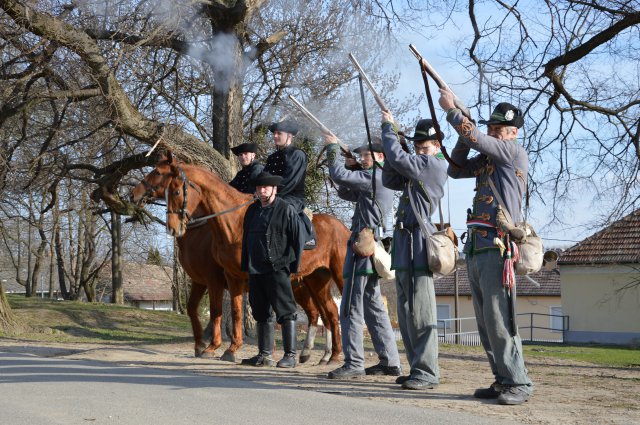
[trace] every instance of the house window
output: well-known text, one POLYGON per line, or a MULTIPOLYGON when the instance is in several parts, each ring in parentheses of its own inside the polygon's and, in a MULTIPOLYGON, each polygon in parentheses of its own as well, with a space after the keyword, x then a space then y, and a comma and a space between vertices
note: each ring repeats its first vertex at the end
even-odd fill
POLYGON ((450 319, 451 317, 450 310, 451 312, 451 306, 448 304, 437 304, 437 311, 438 329, 449 329, 453 328, 453 322, 445 319, 450 319))
POLYGON ((561 306, 552 306, 549 308, 550 320, 550 327, 553 332, 562 332, 564 325, 564 317, 560 317, 563 315, 561 306))

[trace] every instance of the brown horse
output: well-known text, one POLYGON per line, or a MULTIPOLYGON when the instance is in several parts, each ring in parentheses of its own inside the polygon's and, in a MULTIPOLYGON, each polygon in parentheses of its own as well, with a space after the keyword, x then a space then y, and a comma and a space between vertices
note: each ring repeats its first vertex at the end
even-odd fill
MULTIPOLYGON (((196 347, 196 355, 212 355, 221 342, 220 324, 221 320, 221 295, 226 282, 231 295, 234 327, 231 345, 221 358, 227 360, 235 360, 235 352, 242 344, 241 308, 242 298, 242 291, 246 289, 246 273, 239 280, 237 270, 224 270, 230 268, 221 266, 220 260, 228 257, 214 254, 213 251, 226 251, 213 238, 215 226, 203 226, 195 227, 188 226, 183 236, 178 238, 181 263, 194 282, 188 305, 188 313, 191 319, 196 347), (207 347, 201 342, 202 330, 196 310, 206 288, 209 289, 213 327, 211 344, 207 347)), ((303 350, 300 357, 301 363, 309 359, 317 329, 318 312, 313 303, 320 306, 320 314, 330 330, 327 333, 327 348, 321 362, 335 361, 340 351, 339 330, 337 324, 337 309, 332 299, 328 283, 332 275, 340 290, 343 285, 340 270, 349 233, 342 223, 332 217, 326 215, 333 233, 339 237, 326 234, 331 241, 331 246, 341 242, 342 248, 335 251, 340 258, 327 261, 327 267, 317 267, 301 280, 294 280, 292 284, 296 301, 303 307, 309 319, 309 327, 303 350)), ((170 162, 163 158, 158 164, 133 191, 132 197, 137 203, 148 197, 159 198, 163 196, 168 184, 176 178, 173 172, 166 171, 170 168, 170 162)), ((225 184, 216 175, 216 180, 241 199, 246 197, 225 184)), ((197 210, 193 213, 199 216, 204 214, 197 210)), ((243 217, 239 216, 240 231, 243 217)), ((204 207, 201 202, 197 208, 204 207)), ((318 216, 323 223, 322 216, 318 216)))

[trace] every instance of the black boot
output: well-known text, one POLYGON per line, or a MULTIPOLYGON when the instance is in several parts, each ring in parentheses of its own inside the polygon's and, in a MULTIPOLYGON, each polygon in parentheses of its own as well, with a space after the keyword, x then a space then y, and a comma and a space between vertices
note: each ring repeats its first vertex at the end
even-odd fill
POLYGON ((272 357, 272 353, 274 342, 274 326, 273 322, 257 322, 256 326, 259 352, 258 355, 248 359, 243 359, 241 363, 243 365, 248 365, 257 367, 270 366, 275 366, 276 362, 272 357))
POLYGON ((296 320, 289 320, 282 323, 282 332, 284 355, 282 359, 277 363, 277 367, 286 368, 294 368, 296 365, 296 320))

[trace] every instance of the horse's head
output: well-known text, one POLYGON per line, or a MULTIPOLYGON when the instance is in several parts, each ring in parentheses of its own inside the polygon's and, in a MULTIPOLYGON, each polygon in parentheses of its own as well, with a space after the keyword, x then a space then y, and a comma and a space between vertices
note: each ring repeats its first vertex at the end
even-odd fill
POLYGON ((131 193, 131 201, 137 204, 141 204, 146 202, 150 199, 164 199, 165 195, 165 190, 169 184, 170 176, 170 165, 173 160, 173 156, 170 151, 167 155, 162 155, 155 167, 149 174, 147 174, 139 184, 135 186, 131 193))
POLYGON ((166 160, 168 169, 167 182, 165 189, 164 195, 166 199, 167 215, 166 223, 168 232, 175 237, 182 237, 186 231, 186 225, 193 213, 200 203, 202 190, 199 187, 188 179, 182 164, 177 161, 174 157, 170 157, 166 160))

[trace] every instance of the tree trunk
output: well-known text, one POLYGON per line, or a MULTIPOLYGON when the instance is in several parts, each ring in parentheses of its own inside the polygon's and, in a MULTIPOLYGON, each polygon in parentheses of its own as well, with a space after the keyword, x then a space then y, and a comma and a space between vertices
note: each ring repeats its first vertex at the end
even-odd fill
POLYGON ((81 287, 83 288, 88 302, 96 302, 95 281, 91 275, 91 267, 96 258, 95 243, 96 218, 89 209, 87 210, 82 225, 84 228, 84 243, 81 251, 82 253, 80 262, 81 260, 80 283, 81 287))
MULTIPOLYGON (((41 241, 38 247, 35 257, 32 274, 32 294, 37 296, 38 286, 38 282, 42 283, 40 273, 41 275, 42 262, 43 264, 45 250, 47 245, 46 235, 42 227, 43 223, 41 218, 38 224, 38 230, 41 241)), ((44 289, 42 286, 41 289, 44 293, 44 289)))
POLYGON ((65 273, 65 268, 63 254, 63 250, 60 235, 60 222, 59 224, 60 217, 58 216, 56 210, 56 220, 54 226, 54 246, 56 261, 58 279, 61 295, 64 300, 70 300, 70 294, 66 284, 65 273))
POLYGON ((124 296, 122 276, 121 242, 121 222, 120 215, 112 211, 111 214, 111 226, 112 248, 112 292, 111 303, 123 305, 124 303, 124 296))
MULTIPOLYGON (((243 97, 242 87, 236 80, 241 77, 235 76, 229 87, 221 87, 216 83, 214 91, 212 95, 212 124, 214 139, 212 142, 213 147, 221 153, 226 159, 230 159, 231 153, 230 148, 242 143, 243 135, 242 107, 243 97)), ((240 55, 239 46, 237 46, 236 57, 240 62, 240 55)), ((242 69, 242 65, 237 63, 236 67, 238 74, 242 69)), ((235 161, 231 161, 231 167, 235 167, 235 161)), ((235 173, 236 169, 231 171, 235 173)))
POLYGON ((179 304, 178 275, 178 250, 179 248, 176 240, 174 237, 173 244, 173 263, 172 272, 173 276, 172 283, 172 290, 173 300, 172 307, 173 311, 178 312, 179 310, 179 304))
POLYGON ((256 322, 253 317, 249 301, 248 293, 243 294, 243 328, 244 334, 248 336, 255 337, 256 335, 256 322))
MULTIPOLYGON (((27 265, 26 269, 27 273, 25 289, 26 290, 25 295, 27 297, 33 296, 33 293, 32 270, 31 266, 32 262, 32 254, 31 250, 32 240, 32 231, 31 220, 29 220, 28 223, 27 246, 27 265)), ((30 199, 29 207, 31 208, 31 201, 30 199)), ((29 217, 31 218, 31 212, 29 212, 29 217)))
POLYGON ((54 299, 55 286, 54 273, 55 264, 54 263, 54 248, 53 243, 49 243, 49 250, 48 254, 49 260, 49 271, 48 294, 48 299, 54 299))
POLYGON ((9 330, 15 326, 15 321, 12 310, 5 295, 4 289, 1 280, 0 282, 0 330, 5 331, 9 330))

